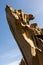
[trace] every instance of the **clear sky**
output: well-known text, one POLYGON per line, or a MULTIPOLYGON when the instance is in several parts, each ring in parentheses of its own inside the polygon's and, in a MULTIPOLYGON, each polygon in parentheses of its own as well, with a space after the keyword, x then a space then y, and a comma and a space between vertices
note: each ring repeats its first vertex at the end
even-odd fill
POLYGON ((36 17, 35 18, 32 22, 31 20, 31 24, 33 22, 37 22, 39 27, 43 27, 43 0, 0 0, 0 65, 18 65, 20 61, 20 60, 22 57, 22 56, 18 47, 15 40, 14 39, 10 31, 9 27, 7 23, 5 11, 6 4, 8 4, 12 6, 13 8, 18 9, 22 9, 24 12, 32 14, 36 17))

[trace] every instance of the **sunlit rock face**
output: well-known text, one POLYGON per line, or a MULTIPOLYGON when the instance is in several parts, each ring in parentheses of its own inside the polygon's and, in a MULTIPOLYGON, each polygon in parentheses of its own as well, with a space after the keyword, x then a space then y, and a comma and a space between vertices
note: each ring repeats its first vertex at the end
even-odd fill
POLYGON ((22 10, 17 10, 12 8, 11 6, 7 5, 6 6, 5 10, 6 12, 6 16, 9 26, 10 29, 14 37, 14 38, 16 41, 18 45, 18 46, 20 49, 23 56, 23 58, 20 63, 20 65, 43 65, 43 27, 41 30, 38 26, 37 23, 33 23, 31 24, 29 23, 31 19, 32 21, 35 17, 31 14, 24 13, 22 10))

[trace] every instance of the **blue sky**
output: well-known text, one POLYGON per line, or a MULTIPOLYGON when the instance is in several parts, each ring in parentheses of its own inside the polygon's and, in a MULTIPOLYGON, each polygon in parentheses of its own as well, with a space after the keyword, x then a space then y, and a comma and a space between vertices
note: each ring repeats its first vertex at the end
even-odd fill
POLYGON ((18 65, 20 61, 20 60, 22 57, 21 53, 16 43, 16 42, 13 37, 10 31, 9 27, 7 23, 5 11, 6 4, 8 4, 12 6, 13 8, 18 9, 22 9, 24 12, 33 14, 35 17, 36 18, 32 21, 31 22, 31 23, 36 22, 38 23, 38 26, 42 28, 43 26, 43 0, 0 0, 0 65, 18 65))

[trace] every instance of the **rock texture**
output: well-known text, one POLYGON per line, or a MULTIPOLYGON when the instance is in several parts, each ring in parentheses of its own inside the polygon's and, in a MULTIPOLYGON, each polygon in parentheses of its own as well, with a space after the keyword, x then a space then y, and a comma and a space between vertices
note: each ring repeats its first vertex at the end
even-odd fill
POLYGON ((5 9, 6 13, 7 20, 11 31, 15 39, 16 40, 19 47, 23 56, 23 58, 20 63, 20 65, 43 65, 43 27, 41 30, 38 26, 37 23, 30 24, 29 22, 31 22, 29 21, 34 19, 34 16, 31 14, 27 14, 25 13, 21 10, 15 10, 11 7, 8 5, 7 5, 5 9))

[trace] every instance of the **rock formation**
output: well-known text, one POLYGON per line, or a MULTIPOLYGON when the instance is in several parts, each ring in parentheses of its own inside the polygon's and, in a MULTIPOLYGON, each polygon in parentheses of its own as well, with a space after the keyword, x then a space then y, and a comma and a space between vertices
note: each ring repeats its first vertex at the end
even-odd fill
POLYGON ((23 58, 20 63, 20 65, 43 65, 43 27, 41 30, 38 26, 37 23, 30 24, 29 22, 31 22, 29 21, 34 19, 34 16, 31 14, 27 14, 25 13, 21 10, 14 10, 11 6, 7 5, 5 9, 6 13, 7 20, 11 31, 15 39, 16 40, 19 47, 23 56, 23 58))

